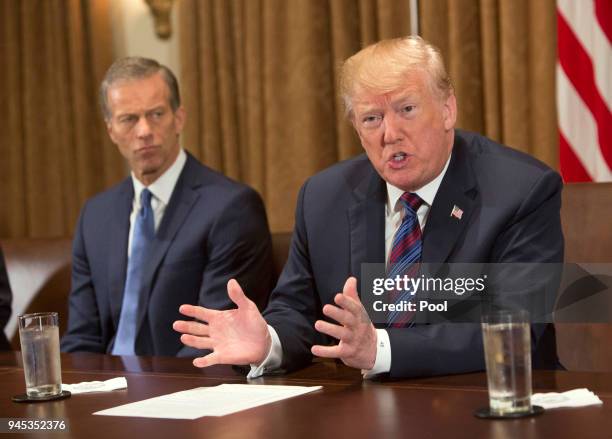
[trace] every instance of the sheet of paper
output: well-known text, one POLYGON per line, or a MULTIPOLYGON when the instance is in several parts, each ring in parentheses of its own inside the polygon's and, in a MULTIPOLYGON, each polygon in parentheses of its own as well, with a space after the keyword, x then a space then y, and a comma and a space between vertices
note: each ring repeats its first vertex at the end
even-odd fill
POLYGON ((222 416, 255 407, 308 393, 321 389, 321 386, 293 386, 271 385, 223 384, 212 387, 202 387, 160 396, 96 412, 93 415, 144 417, 153 418, 186 419, 195 419, 205 416, 222 416))

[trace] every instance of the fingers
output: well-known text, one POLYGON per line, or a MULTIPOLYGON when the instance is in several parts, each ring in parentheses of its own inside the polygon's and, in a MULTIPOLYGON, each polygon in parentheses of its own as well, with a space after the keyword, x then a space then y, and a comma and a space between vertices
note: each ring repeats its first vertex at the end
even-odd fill
POLYGON ((348 311, 334 305, 326 304, 323 308, 323 314, 332 319, 343 325, 347 326, 352 325, 355 319, 353 315, 348 311))
POLYGON ((230 279, 227 284, 228 294, 229 297, 239 308, 248 306, 250 300, 246 296, 238 283, 235 279, 230 279))
POLYGON ((334 301, 338 306, 328 304, 323 307, 323 314, 331 318, 344 325, 351 326, 363 321, 365 311, 362 304, 358 301, 343 294, 338 294, 334 297, 334 301))
POLYGON ((195 318, 198 320, 208 322, 217 315, 220 311, 208 309, 203 307, 184 304, 179 307, 179 312, 184 315, 190 317, 195 318))
MULTIPOLYGON (((349 277, 346 281, 343 290, 343 294, 337 294, 334 298, 334 302, 341 308, 356 316, 361 314, 363 307, 359 298, 357 290, 357 282, 355 277, 349 277)), ((341 320, 335 319, 339 321, 341 320)))
POLYGON ((199 349, 214 349, 214 343, 210 337, 203 337, 195 336, 188 334, 182 334, 180 337, 180 341, 184 344, 191 347, 199 349))
POLYGON ((325 321, 319 320, 315 324, 315 329, 320 332, 335 338, 339 340, 341 339, 345 340, 350 337, 350 331, 347 331, 344 326, 335 325, 325 321))
POLYGON ((357 280, 356 278, 351 276, 347 279, 343 288, 343 294, 356 300, 360 302, 357 290, 357 280))
POLYGON ((178 332, 183 333, 199 336, 209 336, 209 326, 195 321, 184 321, 178 320, 173 323, 173 329, 178 332))
POLYGON ((211 366, 217 364, 219 364, 219 360, 218 355, 214 352, 211 353, 203 357, 199 357, 194 359, 193 362, 194 366, 199 367, 206 367, 211 366))
POLYGON ((356 299, 353 298, 344 294, 337 294, 334 298, 334 302, 340 307, 346 310, 354 315, 361 315, 363 307, 361 303, 358 298, 356 299))
POLYGON ((341 348, 338 346, 329 346, 315 345, 311 347, 311 351, 314 355, 318 357, 329 358, 341 358, 341 348))

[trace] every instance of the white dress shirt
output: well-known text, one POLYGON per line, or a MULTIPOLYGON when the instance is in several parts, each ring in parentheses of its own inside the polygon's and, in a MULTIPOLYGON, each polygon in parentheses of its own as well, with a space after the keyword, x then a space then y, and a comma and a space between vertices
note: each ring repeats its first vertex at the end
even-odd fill
MULTIPOLYGON (((398 188, 387 183, 387 196, 385 223, 385 263, 388 265, 394 237, 398 230, 406 213, 402 203, 398 201, 405 191, 398 188)), ((433 180, 415 192, 423 201, 423 202, 417 211, 417 215, 421 231, 424 231, 428 215, 443 178, 447 170, 450 160, 450 156, 440 174, 433 180)), ((375 364, 371 370, 363 370, 364 377, 369 378, 378 374, 389 372, 391 364, 391 350, 389 336, 386 329, 377 329, 377 350, 375 364)))
MULTIPOLYGON (((186 154, 182 148, 179 153, 173 164, 157 179, 147 187, 152 194, 151 205, 153 211, 154 217, 155 230, 157 231, 166 209, 177 181, 186 162, 186 154)), ((130 225, 128 247, 128 259, 131 252, 131 248, 135 218, 141 207, 141 193, 145 186, 135 176, 132 171, 132 179, 134 190, 134 196, 132 210, 130 217, 130 225)))
MULTIPOLYGON (((405 191, 387 183, 387 199, 385 213, 385 260, 387 265, 388 263, 394 236, 400 227, 404 214, 403 204, 398 202, 400 197, 405 191)), ((374 367, 370 370, 363 370, 364 378, 369 378, 379 374, 389 372, 391 364, 391 350, 389 336, 386 329, 376 329, 377 335, 377 349, 374 367)), ((255 378, 279 368, 282 363, 282 348, 279 337, 273 327, 267 325, 272 339, 272 345, 265 360, 259 365, 252 365, 247 378, 255 378)), ((423 232, 429 212, 449 164, 450 160, 450 155, 443 169, 436 178, 415 192, 424 202, 417 211, 418 221, 423 232)))

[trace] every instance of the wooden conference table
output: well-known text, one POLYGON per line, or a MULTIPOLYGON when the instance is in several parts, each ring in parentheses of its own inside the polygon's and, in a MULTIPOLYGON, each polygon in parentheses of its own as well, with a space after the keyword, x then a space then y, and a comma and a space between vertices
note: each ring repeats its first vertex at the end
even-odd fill
MULTIPOLYGON (((474 410, 487 405, 486 375, 482 373, 397 381, 363 381, 358 372, 333 362, 318 362, 300 371, 283 376, 261 378, 250 382, 255 384, 322 385, 323 389, 317 392, 222 417, 205 417, 194 420, 152 419, 123 417, 93 416, 93 412, 123 404, 182 390, 225 383, 246 383, 246 378, 237 370, 222 365, 200 370, 193 367, 189 359, 142 357, 123 358, 93 354, 62 354, 62 380, 67 383, 108 379, 119 376, 126 376, 129 389, 103 393, 74 395, 68 399, 43 403, 23 404, 11 402, 11 395, 24 392, 24 379, 19 352, 0 353, 0 418, 62 419, 68 422, 70 431, 62 433, 63 437, 86 438, 149 438, 158 437, 178 439, 197 437, 237 438, 390 438, 395 437, 418 438, 588 438, 612 437, 612 374, 556 371, 534 371, 534 392, 562 391, 583 387, 593 390, 604 402, 603 406, 569 409, 551 410, 538 417, 515 420, 481 420, 473 416, 474 410)), ((33 437, 56 436, 60 433, 28 433, 33 437)))

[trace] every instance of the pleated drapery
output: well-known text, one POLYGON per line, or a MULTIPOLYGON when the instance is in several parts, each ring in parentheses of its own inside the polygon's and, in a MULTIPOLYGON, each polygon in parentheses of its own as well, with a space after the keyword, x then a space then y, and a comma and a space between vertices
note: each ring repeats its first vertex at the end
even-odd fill
POLYGON ((46 237, 71 235, 80 209, 86 198, 118 181, 125 172, 125 166, 115 147, 110 143, 98 108, 97 87, 106 69, 111 63, 111 37, 106 0, 22 0, 0 2, 0 59, 4 62, 0 74, 0 101, 5 107, 6 120, 0 132, 0 237, 46 237))
MULTIPOLYGON (((253 186, 264 196, 272 231, 292 230, 296 194, 307 177, 328 166, 363 151, 344 115, 337 91, 337 69, 341 62, 364 46, 380 39, 410 34, 409 0, 185 0, 180 3, 182 80, 188 117, 184 144, 206 163, 230 176, 253 186)), ((558 151, 554 84, 556 33, 554 0, 420 0, 419 5, 420 34, 440 48, 446 61, 458 97, 459 127, 480 132, 496 140, 527 152, 556 167, 558 151)))

